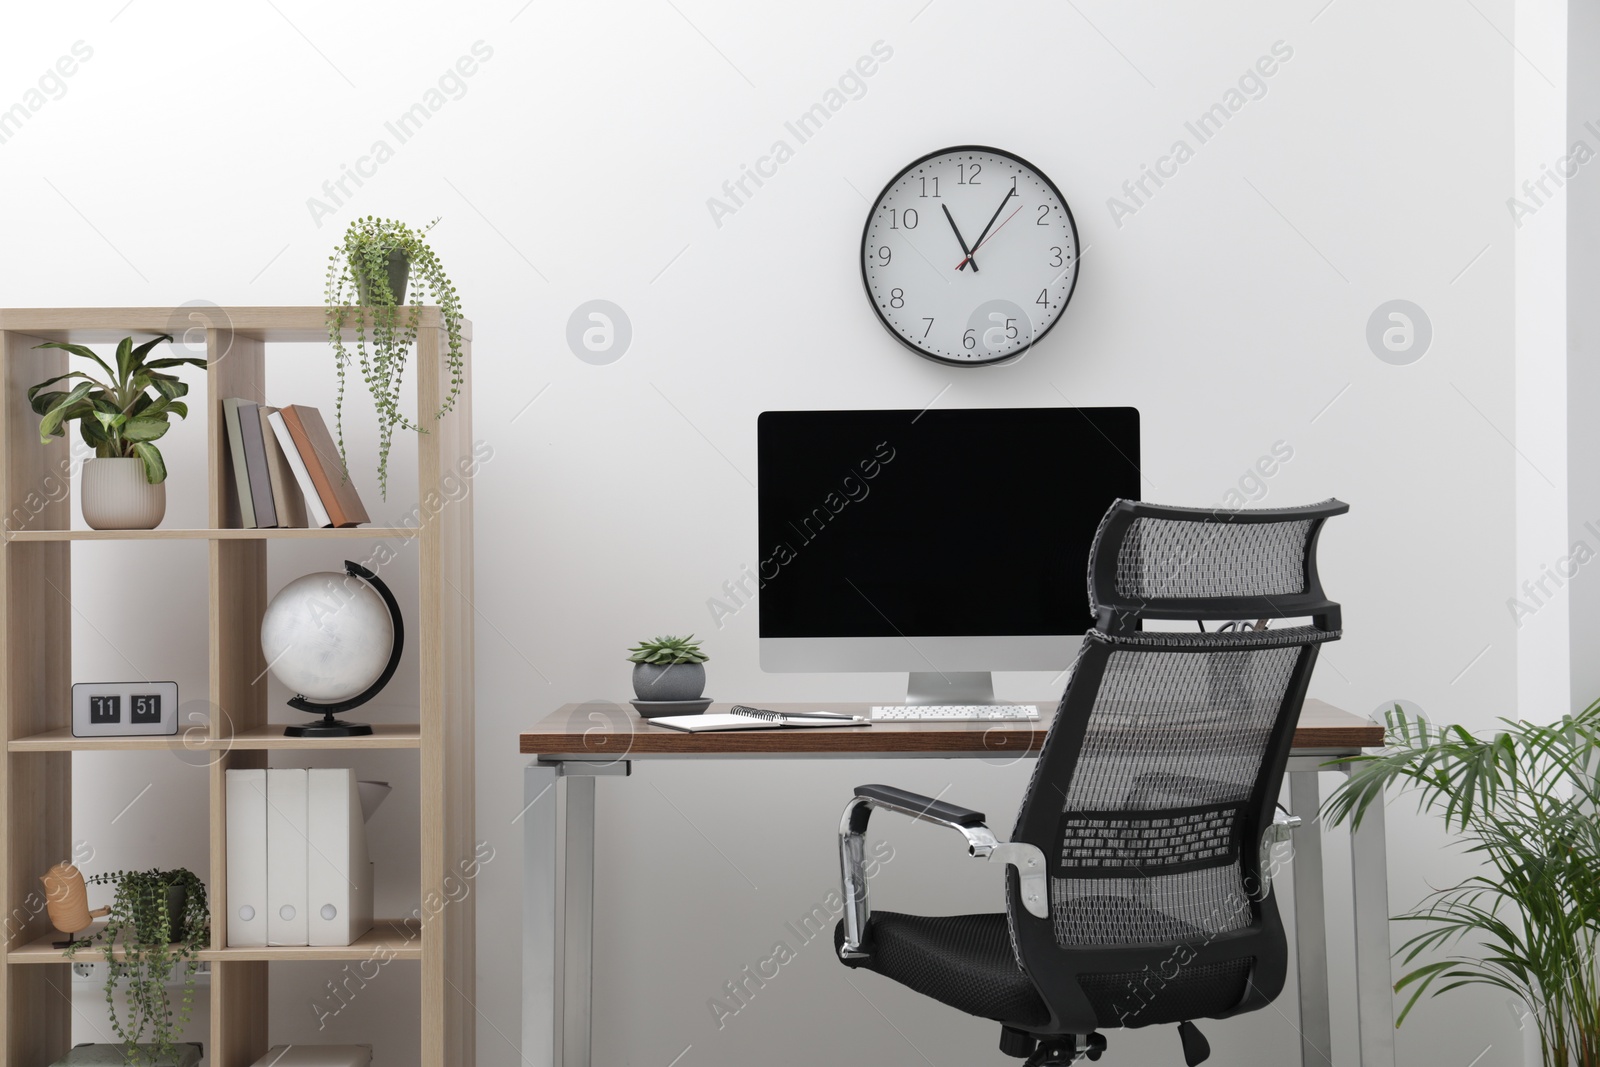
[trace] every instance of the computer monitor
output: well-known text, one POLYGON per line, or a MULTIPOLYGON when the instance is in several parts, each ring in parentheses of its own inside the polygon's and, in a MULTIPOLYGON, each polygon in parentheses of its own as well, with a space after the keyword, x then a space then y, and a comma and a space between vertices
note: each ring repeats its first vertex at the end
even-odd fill
POLYGON ((761 666, 772 672, 910 672, 909 703, 987 703, 993 701, 992 670, 1064 670, 1092 622, 1086 594, 1088 553, 1098 524, 1115 498, 1140 498, 1139 414, 1135 408, 1055 408, 769 411, 758 418, 759 637, 761 666))

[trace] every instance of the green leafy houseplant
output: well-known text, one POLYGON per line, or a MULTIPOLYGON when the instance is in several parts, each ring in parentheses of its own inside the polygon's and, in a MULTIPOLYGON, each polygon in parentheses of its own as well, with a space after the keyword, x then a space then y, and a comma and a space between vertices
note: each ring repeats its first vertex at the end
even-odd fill
POLYGON ((1394 918, 1423 928, 1396 951, 1408 969, 1394 988, 1411 992, 1399 1018, 1401 1022, 1426 991, 1438 995, 1463 986, 1484 985, 1505 990, 1524 1000, 1538 1029, 1545 1067, 1600 1066, 1600 993, 1595 954, 1600 945, 1600 779, 1600 700, 1581 712, 1545 726, 1507 718, 1494 736, 1481 736, 1455 725, 1439 726, 1396 707, 1387 716, 1387 748, 1383 753, 1357 757, 1347 782, 1327 801, 1325 816, 1358 824, 1363 813, 1394 784, 1417 794, 1420 809, 1439 815, 1448 829, 1463 836, 1467 853, 1482 860, 1490 870, 1433 892, 1414 910, 1394 918))
POLYGON ((706 662, 709 658, 700 648, 692 634, 686 637, 664 636, 641 642, 636 646, 629 649, 631 662, 655 665, 697 664, 706 662))
POLYGON ((206 367, 204 359, 181 357, 147 359, 156 345, 173 340, 166 334, 135 347, 131 337, 124 338, 116 349, 115 368, 86 346, 62 342, 48 342, 35 347, 60 349, 95 363, 105 373, 103 378, 87 371, 72 371, 32 386, 27 394, 32 409, 42 417, 40 427, 41 444, 66 435, 65 423, 77 419, 82 439, 101 458, 138 458, 143 462, 147 483, 162 484, 167 474, 162 455, 154 443, 168 431, 170 417, 186 418, 188 407, 182 400, 189 386, 165 370, 183 365, 206 367), (69 389, 48 389, 55 384, 77 380, 69 389))
MULTIPOLYGON (((140 1042, 155 1046, 153 1062, 176 1062, 176 1043, 191 1017, 199 952, 209 937, 209 909, 204 883, 188 869, 112 872, 87 878, 88 884, 115 886, 115 894, 106 926, 92 941, 102 945, 107 966, 105 991, 112 1028, 125 1043, 124 1051, 132 1064, 141 1062, 140 1042), (172 1003, 167 984, 181 964, 184 985, 176 1008, 172 1003), (127 1015, 118 1014, 113 994, 126 982, 127 1015), (175 898, 181 890, 183 904, 178 917, 169 912, 169 891, 175 898)), ((81 943, 76 943, 66 951, 69 958, 74 956, 81 943)))
POLYGON ((452 410, 464 380, 460 300, 436 253, 424 239, 438 219, 419 230, 395 220, 367 216, 353 222, 329 259, 325 292, 329 338, 335 354, 338 379, 336 426, 341 459, 348 466, 342 420, 347 368, 352 358, 343 341, 344 331, 352 325, 356 330, 355 361, 374 401, 379 421, 379 482, 386 500, 387 465, 395 427, 427 432, 400 409, 405 361, 416 338, 423 289, 439 307, 446 327, 451 386, 434 417, 439 418, 452 410), (410 307, 403 312, 408 278, 412 281, 410 307))

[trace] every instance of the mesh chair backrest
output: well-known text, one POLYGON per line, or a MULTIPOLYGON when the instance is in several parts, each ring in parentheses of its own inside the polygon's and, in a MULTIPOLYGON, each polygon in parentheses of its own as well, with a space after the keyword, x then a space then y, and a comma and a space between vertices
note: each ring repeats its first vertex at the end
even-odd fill
POLYGON ((1089 567, 1090 607, 1102 632, 1114 633, 1127 628, 1126 619, 1204 619, 1317 617, 1323 629, 1338 629, 1337 607, 1324 596, 1315 564, 1316 538, 1325 519, 1348 511, 1348 506, 1334 500, 1298 508, 1229 512, 1170 507, 1120 500, 1112 505, 1097 532, 1089 567))
POLYGON ((1265 913, 1256 846, 1272 811, 1318 645, 1337 638, 1338 605, 1326 600, 1316 576, 1313 552, 1322 521, 1348 509, 1337 501, 1311 507, 1217 517, 1205 512, 1118 501, 1102 523, 1090 560, 1092 599, 1102 626, 1087 636, 1023 805, 1014 837, 1042 848, 1050 864, 1049 926, 1011 908, 1019 956, 1054 1009, 1100 1025, 1133 1025, 1233 1013, 1251 984, 1272 985, 1256 964, 1273 946, 1252 943, 1249 934, 1278 930, 1278 956, 1286 954, 1274 912, 1265 913), (1198 619, 1315 617, 1313 624, 1246 632, 1140 632, 1145 618, 1181 618, 1198 619), (1198 947, 1184 981, 1170 981, 1164 1009, 1126 991, 1178 946, 1198 947), (1063 989, 1051 994, 1039 977, 1053 972, 1063 989), (1127 1005, 1136 1003, 1142 1018, 1130 1021, 1127 1005))

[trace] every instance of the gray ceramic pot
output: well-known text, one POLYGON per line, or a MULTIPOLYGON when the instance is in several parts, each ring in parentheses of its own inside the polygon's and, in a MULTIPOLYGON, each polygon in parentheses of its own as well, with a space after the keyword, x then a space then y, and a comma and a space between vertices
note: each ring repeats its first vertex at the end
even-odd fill
MULTIPOLYGON (((183 939, 185 914, 187 905, 187 886, 180 884, 167 886, 165 893, 165 905, 167 914, 169 938, 174 943, 183 939)), ((157 936, 157 926, 151 915, 143 921, 135 920, 135 934, 140 941, 146 944, 153 943, 157 936)))
POLYGON ((638 699, 645 701, 686 701, 701 698, 705 683, 705 670, 703 664, 691 663, 659 665, 635 663, 632 676, 634 689, 638 699))
MULTIPOLYGON (((409 277, 410 262, 403 250, 396 248, 390 252, 387 261, 387 283, 394 297, 395 306, 404 305, 409 277)), ((357 266, 354 270, 359 302, 364 306, 372 306, 373 301, 369 279, 364 268, 357 266)))

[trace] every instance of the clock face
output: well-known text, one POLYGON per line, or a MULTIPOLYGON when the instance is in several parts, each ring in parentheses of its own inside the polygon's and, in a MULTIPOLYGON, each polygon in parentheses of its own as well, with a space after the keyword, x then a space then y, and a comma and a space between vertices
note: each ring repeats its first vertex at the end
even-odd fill
POLYGON ((864 229, 861 251, 864 287, 880 319, 895 337, 922 356, 947 364, 976 365, 1004 362, 1016 358, 1055 325, 1070 299, 1077 280, 1079 249, 1072 211, 1051 180, 1023 159, 995 148, 967 146, 938 151, 913 162, 888 183, 871 210, 864 229))

